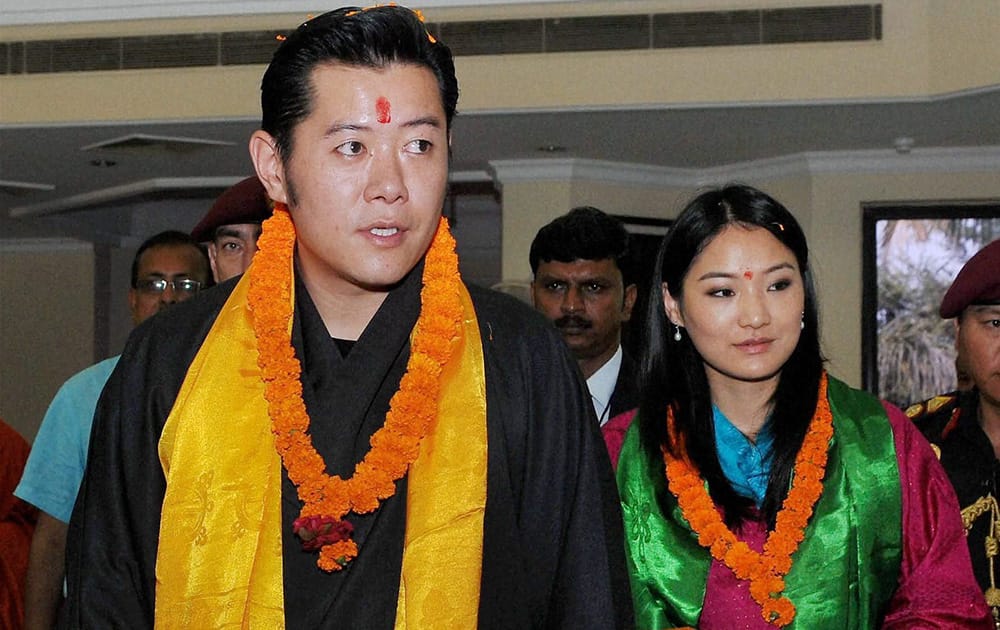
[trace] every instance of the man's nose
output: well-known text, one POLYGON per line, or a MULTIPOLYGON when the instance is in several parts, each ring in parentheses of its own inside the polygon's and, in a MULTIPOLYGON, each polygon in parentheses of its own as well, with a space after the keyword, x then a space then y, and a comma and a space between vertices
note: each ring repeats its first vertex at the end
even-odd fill
POLYGON ((562 310, 568 313, 572 313, 583 310, 583 302, 581 293, 579 289, 571 286, 567 288, 562 301, 562 310))

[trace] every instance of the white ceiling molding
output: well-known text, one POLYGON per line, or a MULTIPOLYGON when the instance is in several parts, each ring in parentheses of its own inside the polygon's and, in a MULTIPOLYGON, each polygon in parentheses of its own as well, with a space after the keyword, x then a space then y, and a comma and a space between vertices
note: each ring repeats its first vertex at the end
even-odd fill
POLYGON ((872 174, 941 173, 995 171, 1000 177, 1000 145, 987 147, 914 149, 902 154, 894 150, 876 150, 829 152, 811 152, 702 169, 686 169, 570 158, 548 159, 498 160, 490 162, 490 171, 498 188, 509 182, 530 181, 563 181, 584 180, 620 185, 634 185, 652 188, 695 188, 735 181, 764 181, 793 176, 816 174, 872 174))
POLYGON ((573 180, 596 181, 612 184, 621 184, 655 188, 667 188, 687 185, 691 177, 692 170, 639 164, 572 158, 540 159, 533 158, 520 160, 494 160, 489 162, 490 171, 497 186, 501 187, 506 183, 522 181, 569 181, 573 180))
POLYGON ((50 215, 124 202, 139 197, 169 192, 194 191, 212 189, 226 189, 241 180, 246 176, 222 177, 154 178, 88 192, 83 194, 57 199, 51 201, 11 208, 8 215, 12 218, 23 218, 50 215))

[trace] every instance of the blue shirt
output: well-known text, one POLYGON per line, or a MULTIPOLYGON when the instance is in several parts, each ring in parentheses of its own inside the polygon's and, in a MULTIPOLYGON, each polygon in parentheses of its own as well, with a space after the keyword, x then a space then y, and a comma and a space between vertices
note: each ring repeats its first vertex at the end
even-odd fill
POLYGON ((753 500, 758 508, 762 504, 767 490, 772 460, 773 444, 773 435, 767 421, 758 435, 756 442, 752 442, 734 426, 731 421, 713 404, 713 415, 717 455, 723 472, 735 491, 742 496, 753 500))
POLYGON ((69 522, 85 469, 91 429, 99 397, 119 358, 115 356, 87 368, 69 378, 55 395, 44 417, 34 442, 21 480, 14 494, 60 521, 69 522))

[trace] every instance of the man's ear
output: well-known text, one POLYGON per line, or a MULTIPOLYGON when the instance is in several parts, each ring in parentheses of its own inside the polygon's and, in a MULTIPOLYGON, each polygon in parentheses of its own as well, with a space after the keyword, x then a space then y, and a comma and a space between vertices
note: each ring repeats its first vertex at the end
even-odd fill
POLYGON ((662 283, 663 302, 666 315, 672 324, 683 327, 684 321, 679 302, 670 294, 667 283, 662 283))
POLYGON ((281 156, 278 152, 276 140, 268 133, 262 130, 257 130, 252 135, 249 142, 249 151, 258 177, 272 200, 287 204, 289 198, 286 183, 284 165, 281 156))
POLYGON ((138 295, 137 289, 131 286, 127 295, 128 304, 134 323, 136 322, 136 318, 138 295))
POLYGON ((207 245, 207 252, 210 264, 211 271, 213 279, 218 282, 219 275, 217 269, 216 259, 217 255, 217 247, 215 241, 210 241, 207 245))
POLYGON ((624 295, 624 300, 622 312, 622 321, 629 321, 631 318, 633 308, 637 298, 637 288, 635 284, 630 284, 625 288, 624 295))

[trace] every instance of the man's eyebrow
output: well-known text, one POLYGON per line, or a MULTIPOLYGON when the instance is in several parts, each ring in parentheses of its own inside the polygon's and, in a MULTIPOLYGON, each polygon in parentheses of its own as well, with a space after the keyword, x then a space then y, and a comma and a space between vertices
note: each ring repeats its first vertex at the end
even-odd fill
POLYGON ((439 118, 436 116, 428 116, 420 117, 402 123, 401 126, 405 128, 410 128, 420 126, 430 126, 436 128, 441 128, 442 124, 439 118))
POLYGON ((227 226, 217 228, 215 238, 226 237, 234 237, 238 238, 242 237, 241 233, 234 229, 227 226))
POLYGON ((371 130, 370 126, 354 123, 342 122, 344 123, 334 123, 329 126, 324 133, 325 138, 344 131, 357 131, 362 130, 366 131, 371 130))
MULTIPOLYGON (((371 131, 372 127, 361 123, 342 122, 330 124, 323 136, 328 137, 344 131, 371 131)), ((400 123, 400 127, 409 128, 423 126, 430 126, 434 128, 443 128, 442 122, 438 116, 430 115, 420 117, 400 123)))

